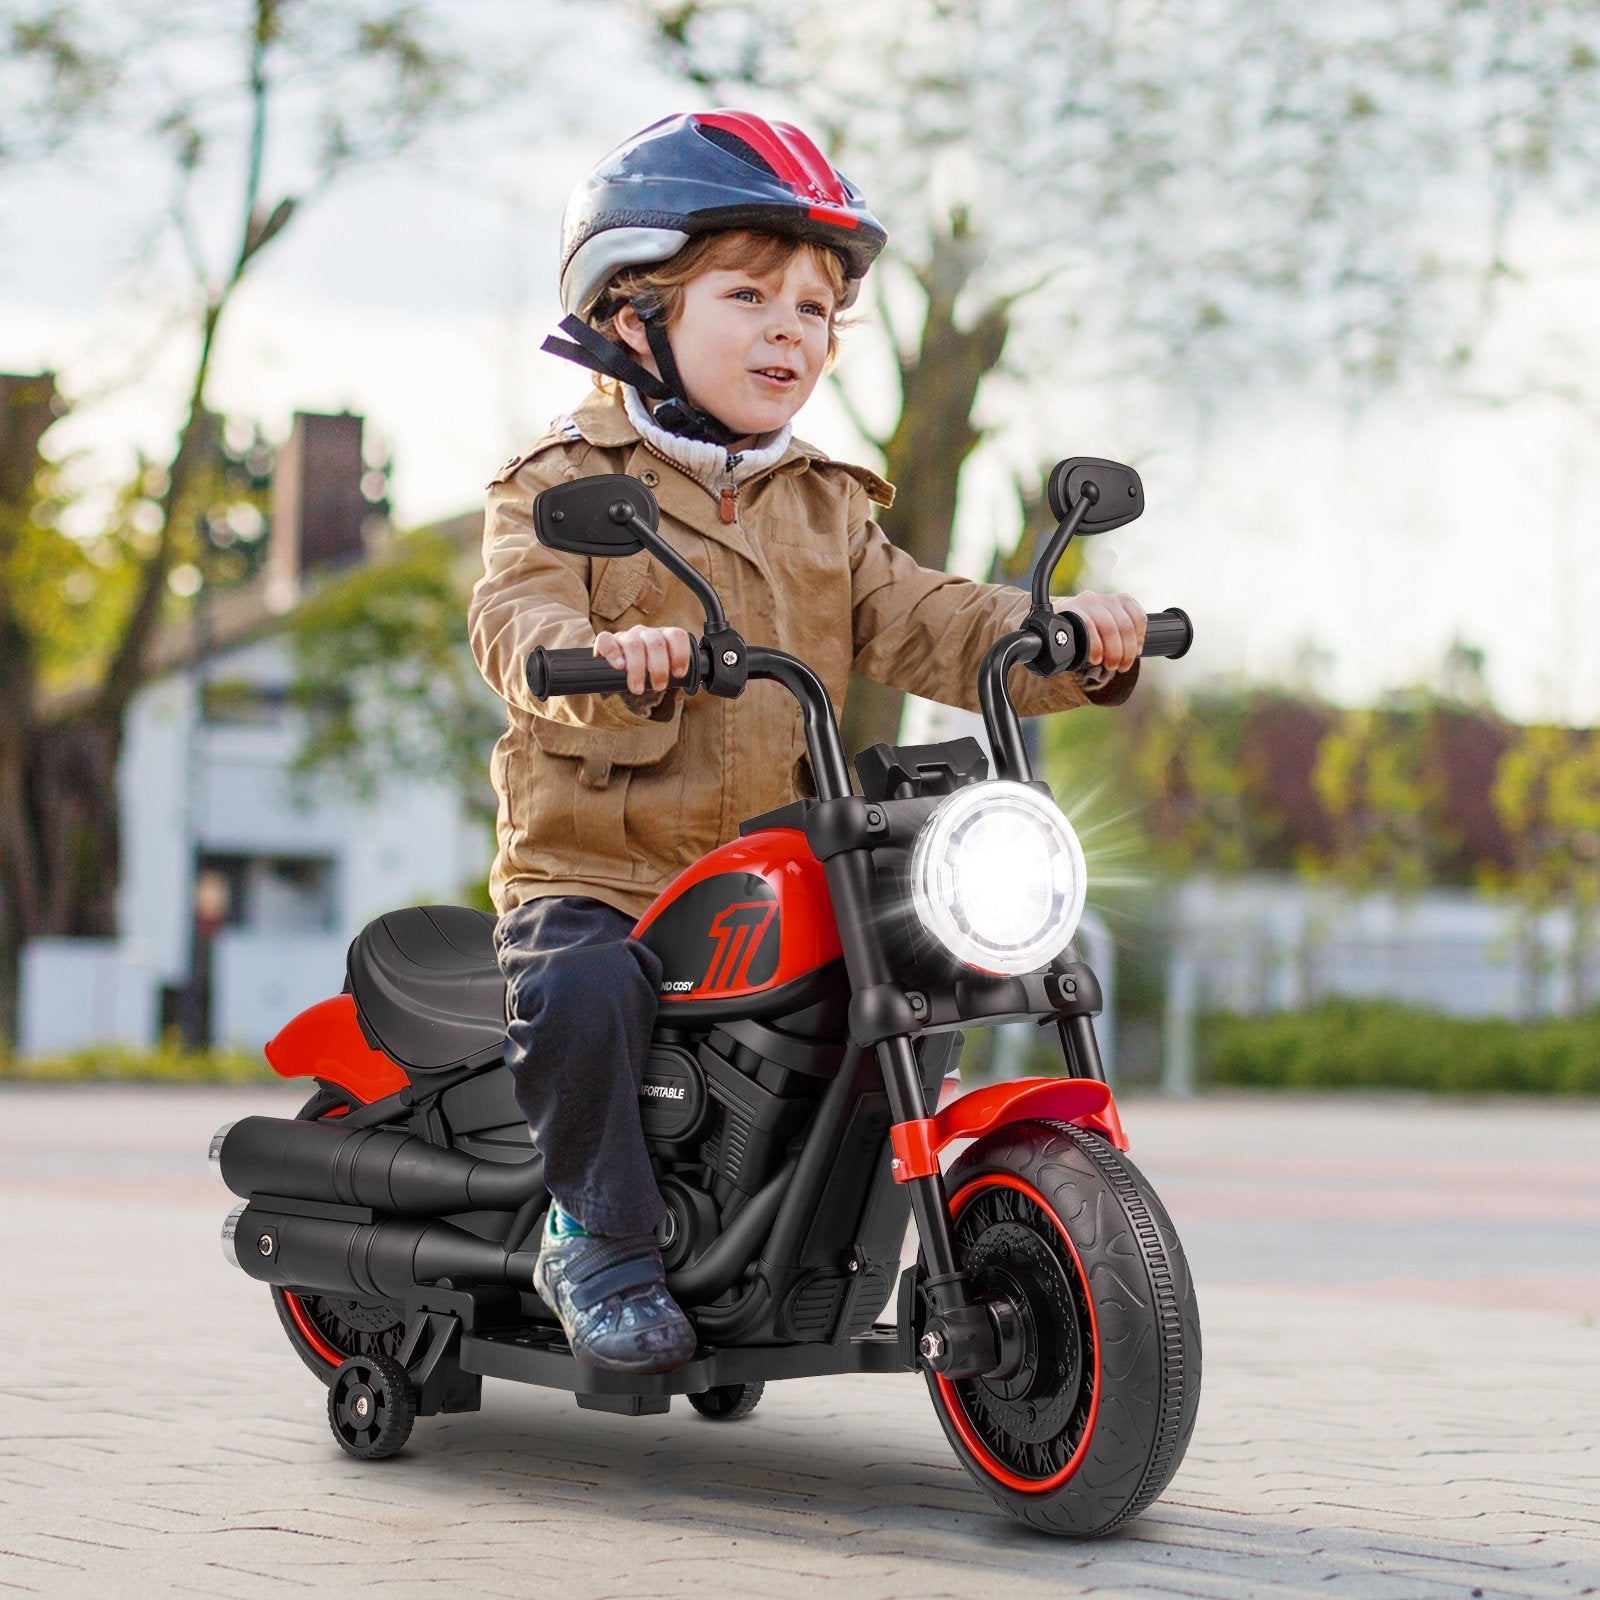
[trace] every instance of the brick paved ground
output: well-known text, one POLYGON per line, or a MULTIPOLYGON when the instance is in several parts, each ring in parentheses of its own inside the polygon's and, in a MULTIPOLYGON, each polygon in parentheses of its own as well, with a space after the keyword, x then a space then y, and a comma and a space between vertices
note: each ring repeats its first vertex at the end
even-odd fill
POLYGON ((1191 1248, 1207 1340, 1203 1411, 1187 1460, 1164 1499, 1121 1536, 1086 1546, 1041 1540, 993 1514, 952 1458, 913 1377, 776 1384, 748 1422, 719 1428, 680 1406, 664 1418, 623 1419, 578 1412, 567 1397, 489 1381, 482 1414, 421 1420, 409 1449, 390 1463, 351 1463, 327 1435, 322 1392, 286 1347, 261 1289, 224 1265, 216 1237, 229 1202, 203 1169, 212 1128, 248 1111, 292 1111, 293 1091, 0 1090, 0 1593, 108 1597, 339 1594, 605 1597, 616 1596, 1150 1596, 1522 1597, 1600 1592, 1600 1106, 1293 1100, 1134 1101, 1125 1108, 1136 1157, 1157 1184, 1191 1248))

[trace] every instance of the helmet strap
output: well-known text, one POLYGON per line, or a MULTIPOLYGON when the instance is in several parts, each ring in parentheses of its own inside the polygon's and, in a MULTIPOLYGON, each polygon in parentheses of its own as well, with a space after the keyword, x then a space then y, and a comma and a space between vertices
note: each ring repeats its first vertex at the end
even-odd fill
POLYGON ((559 324, 561 331, 571 336, 571 342, 551 335, 543 341, 541 349, 638 389, 647 399, 664 400, 674 393, 658 377, 577 316, 569 315, 559 324))
POLYGON ((660 312, 640 314, 660 376, 646 368, 576 315, 567 315, 559 325, 572 341, 547 336, 541 349, 634 387, 648 400, 658 402, 652 416, 667 432, 728 447, 738 436, 715 417, 693 406, 685 393, 660 312))

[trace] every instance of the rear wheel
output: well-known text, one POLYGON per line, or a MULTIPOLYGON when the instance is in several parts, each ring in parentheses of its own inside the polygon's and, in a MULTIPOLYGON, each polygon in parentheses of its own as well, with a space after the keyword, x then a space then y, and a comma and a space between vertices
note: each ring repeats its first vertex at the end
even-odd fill
POLYGON ((291 1345, 308 1368, 326 1384, 342 1361, 354 1355, 396 1357, 404 1337, 404 1322, 402 1310, 385 1302, 304 1293, 273 1287, 271 1293, 280 1321, 291 1345))
MULTIPOLYGON (((385 1302, 321 1294, 309 1294, 273 1287, 270 1292, 281 1324, 293 1349, 311 1372, 327 1385, 342 1362, 353 1356, 396 1358, 404 1337, 403 1309, 385 1302)), ((300 1120, 330 1120, 345 1115, 359 1103, 342 1090, 324 1085, 298 1113, 300 1120)))
POLYGON ((983 1299, 1008 1303, 1007 1342, 1016 1359, 1007 1377, 947 1380, 930 1371, 926 1377, 938 1418, 963 1465, 1002 1508, 1040 1530, 1071 1536, 1104 1535, 1144 1509, 1166 1488, 1182 1459, 1196 1418, 1200 1379, 1200 1334, 1196 1304, 1186 1260, 1166 1212, 1143 1176, 1100 1137, 1070 1125, 1019 1122, 978 1142, 953 1165, 946 1179, 959 1258, 983 1299))

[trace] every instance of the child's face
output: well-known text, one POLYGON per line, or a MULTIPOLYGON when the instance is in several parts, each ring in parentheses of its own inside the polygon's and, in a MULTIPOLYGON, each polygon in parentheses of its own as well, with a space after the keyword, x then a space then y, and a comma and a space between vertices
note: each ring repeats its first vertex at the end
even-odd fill
MULTIPOLYGON (((808 250, 794 253, 785 265, 765 274, 716 267, 689 281, 683 288, 680 315, 670 328, 673 355, 689 397, 739 435, 732 448, 739 449, 789 422, 812 393, 826 362, 834 291, 808 250)), ((634 352, 649 361, 648 340, 630 307, 618 315, 617 327, 634 352)))

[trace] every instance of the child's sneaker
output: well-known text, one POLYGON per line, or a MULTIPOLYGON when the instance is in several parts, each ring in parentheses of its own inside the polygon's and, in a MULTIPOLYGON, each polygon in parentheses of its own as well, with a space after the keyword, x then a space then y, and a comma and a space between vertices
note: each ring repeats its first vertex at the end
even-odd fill
POLYGON ((552 1203, 533 1275, 534 1288, 559 1318, 575 1356, 592 1366, 641 1375, 673 1370, 689 1360, 698 1346, 694 1328, 668 1292, 659 1251, 652 1236, 629 1238, 591 1236, 564 1219, 552 1203))

